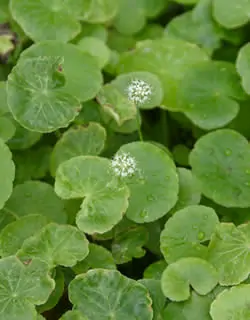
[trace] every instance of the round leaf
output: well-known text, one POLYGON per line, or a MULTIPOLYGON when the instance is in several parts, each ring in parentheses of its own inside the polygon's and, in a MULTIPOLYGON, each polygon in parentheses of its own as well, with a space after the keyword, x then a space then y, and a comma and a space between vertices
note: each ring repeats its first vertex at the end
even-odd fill
POLYGON ((188 257, 195 257, 206 258, 207 254, 207 247, 201 244, 210 239, 219 221, 215 211, 211 208, 200 205, 192 205, 178 211, 166 222, 165 227, 161 234, 161 250, 166 261, 170 263, 174 262, 181 258, 188 257))
POLYGON ((110 160, 104 158, 92 156, 79 156, 62 163, 58 168, 56 173, 55 190, 58 195, 64 199, 84 198, 80 210, 77 214, 76 223, 79 229, 87 233, 92 234, 96 232, 103 233, 109 230, 122 219, 122 217, 128 206, 129 189, 114 175, 111 169, 111 165, 110 160))
POLYGON ((16 257, 12 256, 11 257, 7 257, 0 260, 0 280, 1 284, 0 291, 1 298, 0 305, 0 309, 1 317, 6 320, 32 320, 36 318, 36 310, 34 304, 38 305, 44 303, 48 298, 55 286, 54 280, 49 277, 47 264, 36 259, 23 265, 16 257))
POLYGON ((129 319, 134 320, 140 319, 147 320, 153 320, 153 314, 151 306, 152 302, 145 287, 137 282, 122 275, 117 271, 113 270, 95 269, 89 271, 85 274, 79 275, 69 284, 69 299, 76 309, 81 311, 83 315, 85 315, 93 320, 107 320, 111 319, 116 320, 125 320, 129 319))
POLYGON ((12 155, 8 147, 4 143, 0 138, 0 157, 1 161, 0 174, 1 187, 0 192, 0 209, 2 209, 3 208, 5 203, 11 195, 13 187, 13 182, 15 174, 15 168, 14 164, 12 160, 12 155))
POLYGON ((61 163, 72 158, 76 156, 85 155, 99 155, 104 148, 106 137, 106 132, 104 128, 100 124, 96 123, 91 123, 86 127, 77 127, 71 128, 65 132, 62 136, 57 142, 55 146, 51 155, 50 170, 54 177, 56 170, 61 163))
POLYGON ((239 0, 235 1, 219 0, 213 0, 213 14, 216 21, 224 27, 228 29, 232 29, 237 28, 245 24, 249 21, 250 9, 250 1, 248 0, 239 0))
POLYGON ((112 256, 111 252, 104 247, 97 245, 93 243, 89 243, 89 253, 87 257, 83 260, 77 263, 73 268, 74 272, 78 274, 86 272, 90 269, 100 268, 107 269, 116 269, 116 267, 113 256, 112 256))
POLYGON ((231 223, 222 223, 218 225, 209 245, 209 253, 208 258, 209 262, 213 264, 217 270, 219 275, 219 283, 225 286, 238 284, 248 278, 250 271, 250 254, 249 250, 250 232, 250 224, 242 225, 237 227, 231 223))
POLYGON ((93 37, 83 37, 77 44, 78 48, 83 52, 88 53, 94 57, 95 57, 99 68, 104 68, 104 66, 108 63, 110 58, 111 52, 107 45, 101 40, 97 38, 93 37))
POLYGON ((65 81, 64 77, 58 70, 62 62, 62 58, 48 57, 46 58, 37 58, 21 59, 13 69, 8 78, 7 89, 8 104, 14 118, 24 127, 32 131, 45 132, 50 132, 62 127, 66 127, 74 119, 78 113, 78 108, 81 108, 80 103, 73 95, 66 93, 62 86, 65 81))
POLYGON ((77 310, 70 311, 72 310, 68 311, 64 314, 63 315, 60 319, 61 320, 89 320, 81 314, 82 313, 77 310))
POLYGON ((172 35, 179 38, 201 46, 210 55, 217 49, 221 47, 223 39, 238 45, 241 40, 242 36, 240 30, 227 30, 214 21, 212 14, 212 0, 200 0, 194 8, 194 9, 183 14, 179 15, 174 18, 167 24, 166 31, 166 35, 172 35))
POLYGON ((14 123, 9 118, 5 117, 0 117, 0 138, 5 142, 12 138, 14 136, 16 128, 15 127, 14 123))
POLYGON ((80 32, 81 28, 79 23, 76 18, 77 12, 84 5, 84 1, 80 0, 69 0, 62 2, 54 0, 38 1, 34 1, 24 0, 21 2, 17 0, 10 0, 10 9, 13 17, 31 39, 35 41, 48 40, 58 40, 64 42, 66 42, 73 38, 80 32))
POLYGON ((32 236, 45 226, 49 221, 45 216, 39 215, 27 215, 9 224, 1 231, 0 236, 0 248, 1 256, 4 257, 17 254, 16 253, 21 247, 24 241, 28 238, 32 236))
MULTIPOLYGON (((39 58, 43 57, 45 60, 49 58, 56 60, 60 60, 59 74, 64 81, 62 90, 63 94, 67 93, 71 96, 72 95, 83 102, 94 98, 100 89, 103 81, 102 75, 95 58, 86 53, 83 52, 75 45, 67 43, 62 43, 58 41, 45 41, 34 45, 33 45, 23 52, 20 59, 39 58)), ((82 108, 80 107, 78 111, 82 108)))
POLYGON ((39 132, 36 132, 28 130, 23 127, 16 122, 15 125, 16 128, 14 136, 7 142, 8 146, 13 150, 21 150, 30 148, 32 146, 38 142, 42 136, 43 135, 39 132))
POLYGON ((240 49, 237 57, 236 66, 238 72, 241 77, 242 83, 242 85, 247 94, 250 94, 250 79, 249 75, 250 65, 250 61, 249 57, 250 51, 250 44, 247 44, 240 49))
POLYGON ((51 146, 42 145, 37 148, 34 148, 14 153, 14 162, 16 166, 16 171, 15 180, 16 184, 22 183, 28 180, 33 180, 44 178, 49 170, 49 161, 52 150, 51 146))
POLYGON ((177 211, 190 205, 194 205, 199 204, 201 198, 201 194, 200 187, 196 179, 190 170, 183 168, 177 168, 177 170, 179 178, 179 191, 178 198, 177 202, 174 207, 171 211, 173 213, 177 211))
POLYGON ((163 316, 163 312, 166 301, 166 298, 165 298, 161 289, 161 283, 159 280, 151 279, 142 279, 138 281, 138 282, 145 286, 148 290, 153 303, 152 302, 153 314, 154 315, 153 320, 161 320, 163 316))
POLYGON ((146 279, 151 279, 160 280, 163 272, 166 268, 167 264, 165 260, 160 260, 158 261, 153 263, 148 266, 144 271, 143 277, 146 279))
POLYGON ((45 304, 40 305, 37 307, 37 311, 38 311, 41 313, 45 312, 45 311, 53 309, 58 303, 64 292, 64 275, 63 271, 58 268, 53 272, 55 273, 54 278, 55 283, 55 287, 45 304))
POLYGON ((157 75, 162 84, 164 94, 163 105, 170 110, 178 110, 178 99, 177 88, 181 79, 182 79, 185 72, 196 64, 200 62, 208 60, 208 58, 205 52, 197 46, 188 42, 170 37, 166 37, 162 39, 152 40, 147 40, 142 42, 132 51, 122 54, 117 69, 118 73, 125 73, 139 71, 147 71, 157 75))
POLYGON ((196 292, 201 295, 205 295, 209 293, 216 285, 218 281, 218 276, 216 271, 214 267, 206 261, 199 258, 190 258, 181 259, 174 263, 168 266, 162 275, 161 283, 163 292, 166 297, 173 301, 184 301, 188 299, 190 295, 190 290, 189 286, 191 285, 196 292))
POLYGON ((2 211, 10 215, 16 219, 19 219, 20 217, 32 214, 39 214, 47 217, 50 221, 54 221, 58 223, 66 223, 66 215, 64 209, 64 204, 62 200, 58 198, 54 191, 52 186, 44 182, 38 181, 26 181, 25 183, 15 186, 12 194, 2 211))
POLYGON ((132 0, 119 0, 118 2, 119 4, 118 11, 114 20, 114 25, 116 29, 117 29, 119 33, 127 35, 134 34, 138 32, 145 26, 146 22, 146 13, 144 7, 145 5, 144 0, 137 0, 136 2, 132 0))
POLYGON ((163 320, 189 320, 193 319, 212 320, 209 313, 211 304, 216 296, 215 291, 217 291, 217 287, 213 291, 205 296, 198 295, 195 291, 191 291, 191 295, 188 301, 180 302, 172 302, 168 304, 164 312, 163 320))
POLYGON ((250 201, 249 195, 250 189, 250 149, 248 141, 241 135, 235 131, 228 129, 222 129, 207 134, 201 137, 196 143, 194 148, 191 152, 189 158, 193 173, 200 182, 202 193, 207 197, 219 204, 226 207, 250 207, 250 201))
POLYGON ((88 242, 83 232, 82 232, 73 226, 67 225, 59 225, 54 223, 50 223, 41 230, 35 235, 25 240, 21 248, 17 253, 18 257, 24 260, 32 259, 37 258, 44 261, 49 265, 51 269, 58 265, 61 265, 67 267, 71 267, 76 264, 76 262, 84 259, 88 254, 88 242))
POLYGON ((250 301, 250 284, 244 284, 246 285, 241 285, 227 289, 218 295, 216 299, 212 302, 210 312, 211 316, 213 320, 245 320, 249 319, 250 315, 249 305, 250 301))
POLYGON ((104 23, 109 21, 113 19, 117 12, 118 8, 118 1, 116 0, 89 0, 84 2, 88 4, 88 7, 85 3, 85 7, 82 6, 81 11, 80 19, 85 21, 89 23, 104 23))
POLYGON ((178 188, 178 177, 174 163, 167 153, 158 147, 148 142, 134 142, 123 145, 118 151, 117 155, 127 154, 134 158, 136 163, 136 170, 134 175, 123 178, 130 190, 131 194, 129 200, 129 206, 126 215, 129 219, 138 223, 150 222, 158 219, 166 214, 175 204, 177 200, 178 188))
POLYGON ((240 80, 236 72, 234 65, 227 62, 204 62, 194 66, 193 68, 188 70, 180 83, 179 90, 181 109, 188 118, 197 126, 206 130, 210 130, 224 126, 235 118, 239 110, 239 105, 236 99, 241 100, 246 98, 246 96, 240 85, 240 80))
POLYGON ((134 258, 140 258, 144 256, 146 252, 142 247, 147 243, 148 238, 148 234, 147 229, 143 226, 139 226, 137 227, 131 228, 126 231, 126 233, 120 233, 116 236, 114 238, 111 249, 112 250, 112 254, 115 260, 116 264, 121 264, 126 263, 134 258))

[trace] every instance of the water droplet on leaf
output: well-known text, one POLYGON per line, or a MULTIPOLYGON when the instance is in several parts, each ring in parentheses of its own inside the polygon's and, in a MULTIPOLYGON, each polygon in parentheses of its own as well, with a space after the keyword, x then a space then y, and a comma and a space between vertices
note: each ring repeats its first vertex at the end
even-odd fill
POLYGON ((143 209, 140 213, 140 217, 142 218, 146 218, 148 215, 148 211, 145 209, 143 209))
POLYGON ((233 152, 229 149, 226 149, 225 151, 225 155, 230 156, 232 153, 233 152))
POLYGON ((198 234, 198 238, 199 240, 203 240, 205 236, 205 233, 203 232, 199 232, 198 234))

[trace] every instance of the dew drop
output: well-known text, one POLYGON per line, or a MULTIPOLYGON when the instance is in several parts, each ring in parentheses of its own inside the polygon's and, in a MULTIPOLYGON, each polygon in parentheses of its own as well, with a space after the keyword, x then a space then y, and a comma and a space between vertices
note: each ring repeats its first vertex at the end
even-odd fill
POLYGON ((196 229, 197 231, 198 227, 197 225, 193 225, 192 227, 195 231, 196 229))
POLYGON ((208 219, 208 215, 204 215, 204 218, 202 219, 207 220, 208 219))
POLYGON ((198 234, 198 238, 199 240, 203 240, 205 236, 205 233, 203 232, 199 232, 198 234))
POLYGON ((233 153, 232 152, 230 149, 226 149, 225 151, 225 155, 228 156, 229 156, 233 153))
POLYGON ((250 174, 250 169, 248 169, 244 172, 247 174, 250 174))
POLYGON ((250 182, 248 181, 246 182, 245 183, 246 186, 250 186, 250 182))
POLYGON ((146 218, 148 215, 148 211, 145 209, 143 209, 140 213, 140 217, 142 218, 146 218))

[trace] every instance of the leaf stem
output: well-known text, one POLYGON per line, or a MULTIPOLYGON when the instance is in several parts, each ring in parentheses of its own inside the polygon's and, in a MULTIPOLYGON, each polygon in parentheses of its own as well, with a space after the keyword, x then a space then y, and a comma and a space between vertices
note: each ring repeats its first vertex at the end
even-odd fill
POLYGON ((136 106, 136 110, 137 110, 136 114, 137 128, 139 136, 140 141, 143 141, 143 137, 141 129, 140 120, 140 112, 138 106, 136 106))

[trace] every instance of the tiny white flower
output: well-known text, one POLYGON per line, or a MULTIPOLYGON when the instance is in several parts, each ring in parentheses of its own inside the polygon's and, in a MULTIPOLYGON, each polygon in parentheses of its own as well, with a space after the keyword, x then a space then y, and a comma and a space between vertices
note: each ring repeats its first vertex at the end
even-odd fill
POLYGON ((127 89, 128 99, 136 104, 142 104, 149 100, 149 99, 152 94, 151 86, 146 82, 143 80, 133 80, 130 84, 127 89))
POLYGON ((136 161, 132 156, 127 153, 121 153, 119 156, 118 154, 112 159, 111 164, 111 166, 114 172, 117 176, 123 177, 127 177, 131 176, 135 173, 137 169, 137 165, 136 161))

